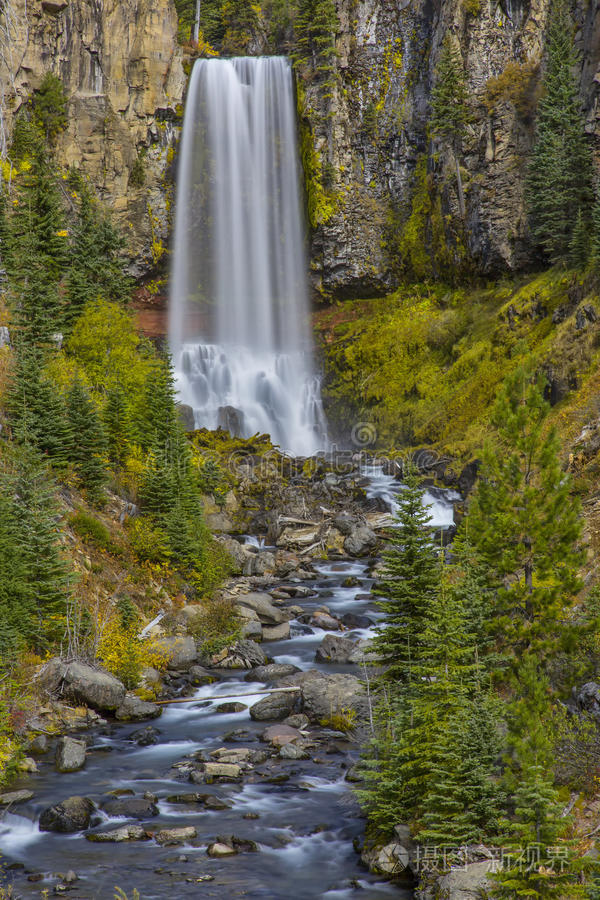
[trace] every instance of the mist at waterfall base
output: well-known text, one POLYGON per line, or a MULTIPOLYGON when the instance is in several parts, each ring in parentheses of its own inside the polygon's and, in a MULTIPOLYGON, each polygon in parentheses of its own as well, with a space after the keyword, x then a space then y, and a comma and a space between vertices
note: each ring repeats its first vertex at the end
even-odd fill
POLYGON ((170 338, 180 402, 193 407, 196 427, 226 427, 246 437, 265 432, 285 451, 302 457, 326 448, 327 438, 319 381, 315 373, 309 327, 309 309, 292 72, 285 57, 250 58, 198 60, 193 69, 187 100, 179 162, 170 311, 170 338))

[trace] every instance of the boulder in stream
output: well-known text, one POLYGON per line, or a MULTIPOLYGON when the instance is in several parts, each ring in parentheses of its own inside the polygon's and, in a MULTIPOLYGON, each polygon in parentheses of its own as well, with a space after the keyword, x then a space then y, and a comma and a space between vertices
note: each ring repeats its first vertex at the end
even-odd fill
POLYGON ((265 697, 250 707, 250 716, 253 720, 258 721, 280 720, 285 718, 292 713, 298 700, 299 692, 287 692, 283 693, 273 693, 265 697))
POLYGON ((289 613, 285 610, 275 606, 270 595, 266 593, 256 592, 249 592, 251 593, 239 595, 237 599, 238 605, 254 611, 263 625, 278 625, 288 621, 291 617, 289 613))
POLYGON ((40 816, 39 825, 39 831, 65 833, 73 833, 84 830, 89 827, 92 814, 95 808, 94 803, 88 798, 80 796, 72 796, 44 810, 40 816))
POLYGON ((86 839, 91 842, 102 843, 106 842, 113 843, 118 843, 132 841, 143 841, 150 840, 151 836, 141 825, 132 825, 130 824, 106 831, 98 832, 90 832, 85 835, 86 839))
POLYGON ((290 627, 289 622, 285 622, 279 625, 270 627, 264 626, 262 630, 262 636, 264 641, 276 641, 290 639, 290 627))
POLYGON ((197 837, 197 831, 195 827, 191 826, 183 826, 175 828, 161 830, 154 835, 154 838, 157 843, 163 845, 173 845, 180 844, 193 839, 197 837))
POLYGON ((115 718, 120 721, 137 721, 146 719, 159 717, 162 713, 162 707, 156 704, 142 700, 134 693, 128 692, 124 698, 123 702, 115 712, 115 718))
POLYGON ((344 540, 344 550, 351 556, 356 557, 365 556, 372 552, 377 546, 378 540, 376 534, 366 525, 357 525, 344 540))
POLYGON ((108 815, 112 817, 120 817, 140 819, 157 816, 159 812, 158 808, 154 802, 141 797, 111 797, 101 802, 101 809, 108 815))
POLYGON ((106 711, 116 710, 123 702, 126 692, 126 688, 119 679, 109 673, 81 662, 66 663, 57 656, 44 665, 38 674, 38 680, 42 688, 51 694, 63 696, 70 700, 90 706, 95 709, 106 711))
POLYGON ((333 663, 344 664, 349 662, 352 654, 356 648, 356 642, 348 638, 333 634, 327 634, 319 646, 316 651, 315 658, 317 662, 333 663))
POLYGON ((266 665, 257 667, 244 676, 246 681, 272 682, 300 671, 299 667, 292 664, 282 663, 271 663, 266 665))
POLYGON ((0 806, 10 806, 31 800, 34 796, 34 791, 23 789, 0 794, 0 806))
POLYGON ((267 664, 267 656, 260 646, 255 642, 251 640, 241 640, 224 652, 222 658, 217 657, 213 662, 213 667, 227 669, 249 669, 267 664))
POLYGON ((358 677, 350 674, 338 673, 329 675, 316 670, 311 670, 283 678, 280 685, 298 685, 301 690, 302 709, 312 722, 318 722, 329 721, 334 714, 340 714, 347 710, 352 710, 360 717, 365 717, 368 712, 368 701, 362 684, 358 677))
POLYGON ((71 737, 66 736, 61 738, 58 742, 56 750, 55 763, 56 768, 59 772, 66 773, 77 771, 84 766, 86 757, 86 745, 85 741, 77 740, 71 737))

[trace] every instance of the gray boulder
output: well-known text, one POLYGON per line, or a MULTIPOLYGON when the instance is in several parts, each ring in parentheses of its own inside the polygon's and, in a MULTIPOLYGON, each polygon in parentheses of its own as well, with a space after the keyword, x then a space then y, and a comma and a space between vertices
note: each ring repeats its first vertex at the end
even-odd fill
POLYGON ((177 412, 179 420, 185 431, 191 432, 195 430, 195 422, 194 411, 192 407, 186 404, 177 404, 177 412))
POLYGON ((155 841, 159 844, 165 846, 180 844, 193 839, 197 837, 197 831, 195 827, 191 826, 183 826, 181 827, 161 830, 154 835, 155 841))
POLYGON ((251 593, 240 595, 237 599, 238 604, 255 611, 260 622, 264 625, 276 625, 281 624, 290 620, 291 616, 288 612, 274 605, 269 594, 258 592, 251 592, 251 593))
POLYGON ((142 819, 158 815, 159 810, 153 801, 140 797, 112 797, 101 803, 101 808, 108 816, 142 819))
POLYGON ((288 621, 275 626, 264 626, 262 630, 263 641, 275 641, 286 640, 290 638, 290 626, 288 621))
POLYGON ((162 707, 150 702, 143 701, 133 693, 128 692, 125 697, 123 702, 119 708, 115 711, 115 718, 120 721, 137 721, 149 718, 158 718, 162 713, 162 707))
POLYGON ((493 871, 493 861, 483 861, 469 864, 452 870, 440 878, 438 883, 440 895, 451 900, 479 900, 482 896, 486 896, 491 889, 494 882, 489 877, 490 872, 493 871))
POLYGON ((260 666, 254 669, 245 676, 245 681, 256 681, 269 682, 276 681, 282 678, 300 671, 298 667, 292 664, 278 663, 271 663, 271 664, 260 666))
POLYGON ((367 555, 376 548, 378 543, 376 534, 366 525, 359 525, 344 539, 344 550, 351 556, 358 557, 367 555))
POLYGON ((356 648, 356 642, 348 638, 333 634, 327 634, 319 646, 316 651, 315 658, 316 662, 336 663, 343 664, 349 662, 352 654, 356 648))
POLYGON ((120 680, 107 672, 81 662, 66 663, 59 658, 53 658, 40 671, 38 675, 39 685, 49 693, 63 696, 68 699, 104 711, 113 711, 122 704, 126 691, 125 687, 120 680))
POLYGON ((356 676, 349 674, 327 674, 314 670, 309 670, 285 678, 280 681, 281 686, 290 685, 298 685, 301 690, 302 709, 312 722, 328 721, 334 713, 340 714, 345 710, 350 710, 354 712, 361 718, 367 717, 368 709, 368 701, 361 681, 356 676))
POLYGON ((89 826, 92 814, 95 808, 93 802, 88 798, 77 796, 72 796, 55 805, 44 810, 40 816, 39 825, 40 831, 64 833, 74 833, 85 829, 89 826))
POLYGON ((284 719, 292 713, 298 700, 299 692, 288 692, 284 693, 274 693, 265 697, 250 707, 250 717, 256 721, 267 721, 280 720, 284 719))
POLYGON ((61 738, 58 742, 56 750, 55 763, 56 769, 60 772, 66 773, 76 771, 82 768, 85 764, 86 752, 86 742, 66 736, 61 738))
MULTIPOLYGON (((247 619, 242 627, 241 632, 242 638, 249 639, 259 642, 261 642, 263 638, 263 629, 259 621, 247 619)), ((277 628, 282 626, 273 626, 277 628)))
POLYGON ((231 574, 235 575, 239 575, 243 574, 246 565, 253 555, 238 541, 228 536, 220 536, 218 540, 225 549, 232 561, 231 574))
POLYGON ((267 656, 260 646, 252 640, 239 640, 233 647, 229 649, 226 656, 222 659, 214 663, 214 668, 237 669, 249 669, 257 666, 261 666, 267 664, 267 656))
POLYGON ((167 668, 173 670, 185 670, 190 668, 197 660, 197 654, 196 645, 193 637, 188 635, 184 636, 169 636, 156 640, 155 644, 157 651, 167 660, 167 668))
POLYGON ((588 713, 596 720, 600 722, 600 686, 594 682, 587 682, 576 694, 576 702, 579 709, 588 713))
POLYGON ((141 825, 127 825, 101 832, 91 832, 84 835, 89 842, 105 843, 103 842, 118 843, 130 841, 150 840, 150 836, 141 825))
POLYGON ((13 791, 0 794, 0 806, 10 806, 18 803, 30 801, 34 796, 34 792, 26 789, 20 789, 22 790, 13 791))

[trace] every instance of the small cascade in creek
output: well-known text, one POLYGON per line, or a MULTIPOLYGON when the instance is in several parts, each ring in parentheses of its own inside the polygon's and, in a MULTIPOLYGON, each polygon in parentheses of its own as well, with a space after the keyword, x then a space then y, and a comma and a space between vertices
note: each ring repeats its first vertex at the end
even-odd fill
POLYGON ((297 150, 294 94, 290 64, 284 57, 197 60, 191 77, 180 150, 170 308, 170 339, 180 400, 193 408, 196 427, 224 427, 243 436, 266 432, 285 452, 307 456, 327 447, 327 432, 309 332, 309 306, 297 150))

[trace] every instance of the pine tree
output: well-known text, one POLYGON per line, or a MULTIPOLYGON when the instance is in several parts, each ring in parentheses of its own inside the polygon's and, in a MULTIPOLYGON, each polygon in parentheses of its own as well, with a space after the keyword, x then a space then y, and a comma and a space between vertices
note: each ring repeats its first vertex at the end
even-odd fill
POLYGON ((67 278, 67 304, 65 310, 65 330, 69 332, 89 301, 101 299, 125 303, 130 293, 132 280, 125 275, 121 255, 123 244, 122 239, 106 214, 94 204, 88 188, 78 173, 71 173, 70 185, 79 195, 79 205, 76 222, 72 229, 69 266, 67 278))
POLYGON ((21 547, 26 574, 28 605, 36 610, 32 621, 23 622, 23 633, 39 647, 47 646, 49 642, 62 635, 69 585, 69 573, 63 555, 58 522, 60 518, 54 495, 54 485, 51 475, 35 449, 26 443, 16 453, 13 485, 18 526, 17 532, 21 547))
POLYGON ((56 467, 62 467, 66 465, 72 442, 72 430, 69 424, 63 399, 56 386, 43 372, 47 359, 47 352, 42 347, 23 345, 20 340, 17 344, 15 368, 6 406, 9 413, 12 432, 18 442, 30 444, 50 459, 56 467))
POLYGON ((581 209, 579 209, 576 222, 569 246, 569 256, 571 265, 579 270, 583 270, 586 268, 590 254, 590 233, 589 222, 583 214, 581 209))
POLYGON ((230 55, 244 55, 247 51, 251 40, 258 26, 259 22, 256 6, 244 0, 224 0, 222 7, 222 19, 225 30, 222 45, 222 53, 230 55))
POLYGON ((105 459, 106 449, 106 439, 99 413, 80 380, 76 379, 67 393, 67 412, 74 439, 70 450, 69 459, 74 465, 75 471, 91 502, 95 504, 101 504, 105 498, 104 489, 108 476, 105 459))
POLYGON ((131 429, 130 412, 125 393, 121 385, 117 383, 108 389, 103 412, 103 421, 108 444, 108 451, 111 462, 119 469, 124 463, 129 453, 131 441, 131 429))
POLYGON ((590 253, 590 260, 593 266, 597 270, 600 266, 600 195, 597 189, 592 212, 591 230, 590 253))
POLYGON ((65 89, 60 79, 51 72, 47 72, 44 77, 39 88, 35 91, 32 102, 34 120, 35 120, 50 146, 54 143, 58 135, 67 125, 67 97, 65 89))
POLYGON ((420 488, 415 474, 409 473, 398 501, 397 526, 388 533, 388 546, 383 554, 384 568, 382 576, 372 591, 380 598, 377 605, 385 614, 379 625, 372 643, 372 651, 379 664, 387 667, 380 680, 397 685, 412 680, 414 664, 418 661, 427 615, 439 591, 439 563, 427 524, 431 519, 423 504, 424 489, 420 488))
POLYGON ((578 503, 571 495, 571 481, 561 469, 558 438, 555 430, 545 425, 549 406, 543 395, 543 382, 533 378, 529 370, 521 368, 509 378, 495 405, 492 416, 496 439, 485 448, 481 474, 469 511, 469 533, 482 564, 486 566, 495 589, 494 605, 490 611, 490 625, 498 646, 514 664, 528 651, 545 657, 572 638, 574 632, 563 619, 579 585, 577 573, 582 557, 578 544, 581 528, 578 503))
POLYGON ((2 613, 0 620, 0 667, 4 661, 14 658, 28 637, 27 630, 29 624, 35 622, 36 611, 33 596, 27 585, 27 575, 26 564, 18 532, 18 523, 17 508, 12 495, 12 480, 4 472, 0 477, 0 606, 2 613))
POLYGON ((435 138, 448 145, 453 155, 456 170, 458 199, 461 216, 464 220, 466 212, 463 187, 459 161, 464 133, 470 118, 463 60, 458 43, 451 33, 447 32, 443 42, 439 61, 435 71, 435 80, 431 95, 431 116, 429 122, 430 132, 435 138))
POLYGON ((326 82, 331 82, 334 61, 336 54, 335 40, 339 25, 335 3, 331 0, 299 0, 295 24, 296 44, 297 49, 295 55, 296 60, 310 63, 314 71, 326 82))
POLYGON ((580 210, 584 218, 593 198, 591 186, 591 152, 586 139, 577 87, 574 76, 577 61, 573 38, 573 24, 566 0, 554 0, 546 40, 547 62, 543 85, 543 94, 538 110, 536 137, 529 168, 528 195, 532 233, 539 246, 553 263, 567 259, 574 227, 580 210))

